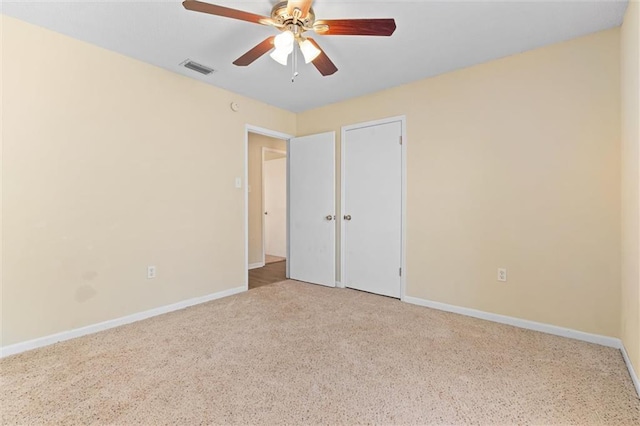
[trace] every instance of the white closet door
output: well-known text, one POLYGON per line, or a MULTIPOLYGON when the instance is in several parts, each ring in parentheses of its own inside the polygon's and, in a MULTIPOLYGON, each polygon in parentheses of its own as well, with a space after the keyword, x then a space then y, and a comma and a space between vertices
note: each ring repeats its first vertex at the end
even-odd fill
POLYGON ((347 130, 343 144, 343 204, 342 208, 343 240, 343 278, 345 286, 356 289, 397 298, 401 297, 401 281, 400 272, 402 257, 402 153, 400 141, 402 133, 401 121, 347 130))
POLYGON ((335 287, 335 174, 335 133, 326 133, 290 139, 288 148, 289 172, 289 274, 291 279, 335 287))

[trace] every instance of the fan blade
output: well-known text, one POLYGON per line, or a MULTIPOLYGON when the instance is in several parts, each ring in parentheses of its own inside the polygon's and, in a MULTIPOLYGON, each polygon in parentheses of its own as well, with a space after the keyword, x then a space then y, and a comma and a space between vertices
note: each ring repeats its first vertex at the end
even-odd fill
POLYGON ((188 10, 206 13, 214 15, 226 17, 265 25, 270 25, 271 19, 268 17, 234 9, 193 0, 186 0, 181 4, 188 10))
POLYGON ((313 38, 307 37, 307 41, 308 40, 317 48, 322 52, 312 61, 313 64, 323 76, 333 75, 338 70, 334 63, 330 59, 313 38))
POLYGON ((274 40, 275 36, 271 36, 264 40, 260 43, 251 49, 243 55, 234 61, 233 64, 239 66, 245 66, 249 65, 257 59, 266 53, 274 47, 274 40))
POLYGON ((300 19, 304 19, 307 15, 310 8, 313 0, 288 0, 287 5, 287 13, 292 16, 294 11, 296 8, 300 9, 301 13, 300 19))
POLYGON ((386 19, 351 19, 323 20, 315 21, 314 26, 328 26, 327 31, 317 30, 318 34, 327 35, 354 35, 377 36, 391 36, 394 32, 396 28, 395 20, 391 18, 386 19))

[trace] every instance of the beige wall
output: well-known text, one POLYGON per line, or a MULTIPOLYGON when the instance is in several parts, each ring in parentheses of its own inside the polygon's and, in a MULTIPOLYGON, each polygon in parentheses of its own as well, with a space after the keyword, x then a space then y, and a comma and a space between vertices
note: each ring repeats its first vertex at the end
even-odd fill
POLYGON ((246 123, 290 134, 296 133, 296 115, 8 17, 3 17, 2 70, 3 100, 2 193, 3 201, 2 346, 127 315, 140 311, 245 285, 244 190, 235 188, 234 180, 244 175, 244 135, 246 123), (146 280, 146 265, 156 265, 158 274, 155 280, 146 280), (235 114, 229 107, 232 100, 241 104, 241 111, 235 114))
MULTIPOLYGON (((243 175, 245 123, 299 135, 335 130, 339 138, 341 125, 406 114, 408 133, 408 295, 533 320, 609 336, 620 336, 621 281, 620 112, 620 29, 611 30, 296 115, 33 26, 3 16, 2 68, 2 197, 3 201, 2 346, 243 285, 245 280, 243 190, 234 188, 234 178, 243 175), (500 284, 495 279, 497 267, 508 267, 510 281, 500 284), (152 264, 159 268, 156 280, 146 280, 146 266, 152 264), (228 106, 232 100, 241 103, 241 112, 233 113, 228 106)), ((632 355, 634 323, 624 320, 623 337, 632 355)), ((623 61, 635 57, 626 53, 628 24, 623 29, 623 61)), ((636 304, 625 303, 626 318, 638 309, 636 304)), ((623 76, 625 88, 638 82, 623 76)), ((625 117, 635 114, 625 105, 625 117)))
POLYGON ((262 221, 263 217, 262 206, 262 147, 286 151, 286 141, 269 137, 259 134, 249 133, 248 166, 248 180, 251 190, 249 196, 249 264, 254 264, 263 262, 262 252, 263 240, 262 221))
POLYGON ((619 29, 613 29, 366 96, 298 114, 298 135, 335 130, 338 135, 342 125, 406 114, 408 136, 407 295, 562 326, 587 332, 619 337, 620 329, 620 109, 619 29), (496 281, 497 267, 508 267, 508 283, 496 281))
POLYGON ((640 90, 639 42, 640 36, 640 5, 636 0, 629 3, 621 31, 622 141, 622 316, 622 339, 637 374, 640 374, 640 207, 640 110, 639 106, 640 90))

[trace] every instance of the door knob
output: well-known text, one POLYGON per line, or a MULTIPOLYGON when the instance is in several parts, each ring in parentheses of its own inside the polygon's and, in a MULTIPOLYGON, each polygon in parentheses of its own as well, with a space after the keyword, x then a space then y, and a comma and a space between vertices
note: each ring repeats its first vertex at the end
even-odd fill
POLYGON ((329 221, 333 219, 333 216, 332 215, 328 215, 324 218, 329 221))
POLYGON ((346 220, 350 221, 351 219, 351 215, 346 215, 342 218, 344 218, 344 220, 346 220))

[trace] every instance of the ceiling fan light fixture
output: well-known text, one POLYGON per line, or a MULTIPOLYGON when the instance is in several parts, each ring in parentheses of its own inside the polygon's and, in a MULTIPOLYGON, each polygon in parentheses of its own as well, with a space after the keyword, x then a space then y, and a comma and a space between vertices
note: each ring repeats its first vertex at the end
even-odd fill
POLYGON ((305 61, 307 64, 316 59, 321 52, 311 41, 306 39, 304 40, 300 40, 299 43, 300 49, 303 54, 305 61))
POLYGON ((295 36, 291 31, 287 30, 277 35, 274 40, 274 45, 276 50, 280 50, 285 52, 288 54, 293 51, 293 47, 295 36))
POLYGON ((277 48, 270 53, 270 57, 279 63, 286 66, 287 64, 288 57, 290 52, 288 52, 285 50, 279 49, 277 48))
POLYGON ((283 65, 287 65, 288 55, 293 51, 295 36, 291 31, 287 30, 277 35, 274 39, 274 43, 275 49, 270 55, 272 59, 279 63, 283 65))

